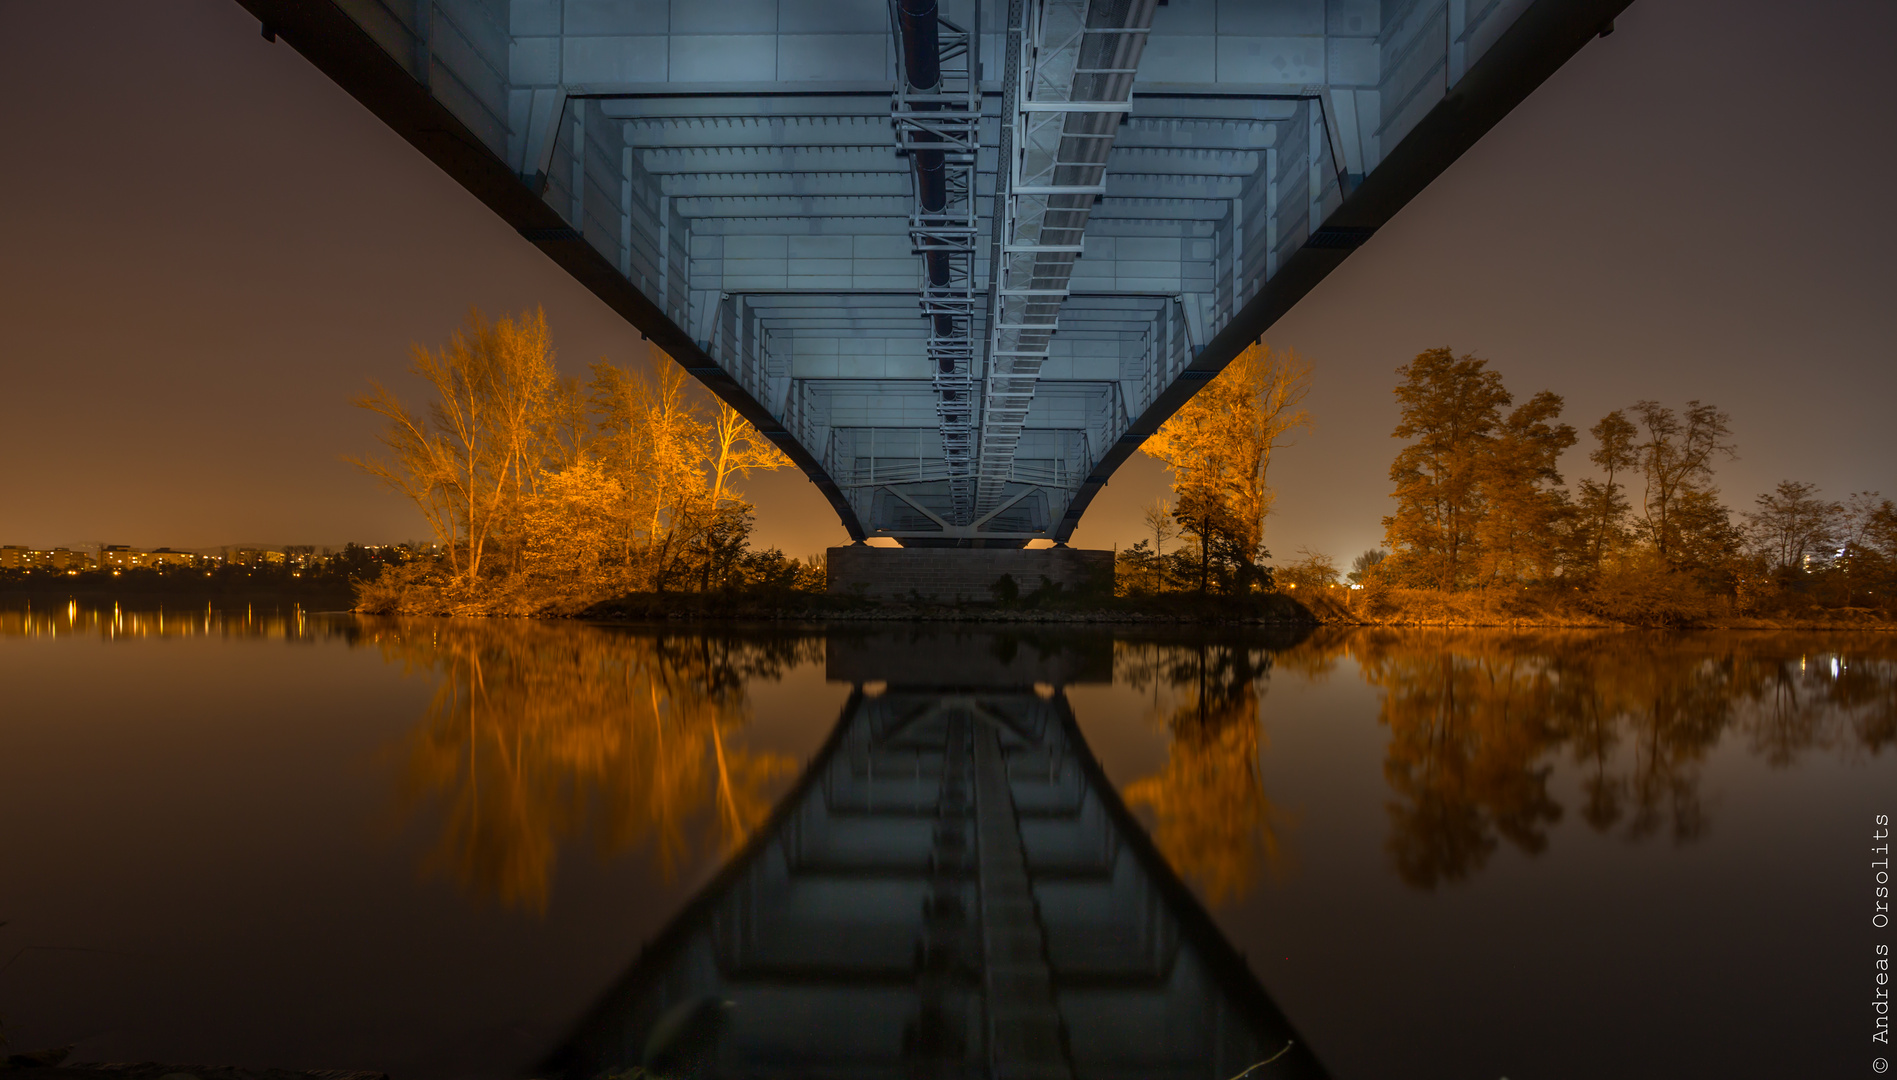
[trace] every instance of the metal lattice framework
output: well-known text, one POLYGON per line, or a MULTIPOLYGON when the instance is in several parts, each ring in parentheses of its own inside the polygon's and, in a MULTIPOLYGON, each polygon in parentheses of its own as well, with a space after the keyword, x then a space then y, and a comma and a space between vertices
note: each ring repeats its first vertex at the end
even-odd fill
POLYGON ((923 262, 920 305, 928 332, 926 347, 954 522, 965 523, 971 506, 978 356, 973 331, 979 300, 975 261, 982 244, 977 175, 981 138, 981 93, 979 73, 979 8, 975 13, 976 25, 968 29, 938 16, 933 5, 920 5, 920 19, 932 19, 934 25, 904 24, 898 0, 892 3, 892 25, 924 39, 897 53, 899 68, 893 112, 900 151, 914 163, 916 205, 911 217, 910 237, 923 262), (922 62, 910 64, 906 51, 922 62))
POLYGON ((1004 546, 1068 538, 1095 492, 1158 425, 1614 16, 1627 0, 1220 0, 1160 5, 1147 0, 239 0, 264 22, 772 438, 825 494, 851 537, 894 536, 906 544, 1004 546))
POLYGON ((1069 288, 1094 202, 1106 194, 1107 162, 1119 124, 1128 111, 1133 80, 1154 9, 1153 0, 1048 0, 1044 3, 1016 5, 1025 20, 1010 29, 1009 75, 1004 112, 1010 130, 996 218, 1001 236, 990 309, 989 371, 979 444, 980 464, 976 505, 981 512, 1003 509, 1003 498, 1025 499, 1028 489, 1009 495, 1019 444, 1069 288))

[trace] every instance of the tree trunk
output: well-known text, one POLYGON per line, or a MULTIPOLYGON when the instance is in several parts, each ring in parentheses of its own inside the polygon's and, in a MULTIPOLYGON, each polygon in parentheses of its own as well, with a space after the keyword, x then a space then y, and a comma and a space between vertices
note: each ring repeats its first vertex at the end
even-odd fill
POLYGON ((1209 591, 1209 549, 1211 540, 1210 535, 1210 519, 1208 514, 1202 514, 1201 537, 1201 562, 1200 591, 1201 595, 1206 595, 1209 591))

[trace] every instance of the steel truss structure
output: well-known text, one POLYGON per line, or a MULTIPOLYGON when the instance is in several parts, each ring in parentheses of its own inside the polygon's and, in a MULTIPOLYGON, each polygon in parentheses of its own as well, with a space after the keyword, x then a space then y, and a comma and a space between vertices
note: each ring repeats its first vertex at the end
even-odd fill
POLYGON ((782 447, 827 498, 850 537, 892 536, 907 545, 1000 546, 1067 540, 1108 476, 1178 407, 1560 65, 1607 27, 1626 0, 981 0, 242 0, 273 37, 297 49, 782 447))
POLYGON ((910 221, 910 237, 923 262, 920 305, 928 330, 926 346, 950 499, 949 517, 955 525, 967 525, 972 507, 977 370, 980 362, 973 333, 980 293, 974 272, 982 238, 977 187, 981 118, 979 7, 972 27, 965 28, 940 16, 936 5, 911 3, 914 13, 906 25, 900 0, 892 0, 892 21, 904 46, 896 51, 899 67, 893 114, 900 153, 912 160, 916 202, 910 221))
POLYGON ((1009 81, 1003 113, 1010 128, 997 202, 997 273, 991 293, 986 397, 979 442, 980 467, 976 503, 979 510, 997 510, 1015 478, 1016 454, 1069 287, 1094 202, 1105 195, 1108 160, 1118 126, 1129 109, 1133 82, 1155 5, 1154 0, 1047 0, 1043 3, 1014 5, 1023 22, 1010 26, 1009 81))

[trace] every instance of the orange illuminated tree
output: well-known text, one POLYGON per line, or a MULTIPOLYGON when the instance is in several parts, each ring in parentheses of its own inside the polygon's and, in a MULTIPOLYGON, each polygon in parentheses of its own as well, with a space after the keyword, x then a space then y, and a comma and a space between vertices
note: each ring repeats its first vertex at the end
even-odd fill
POLYGON ((1216 563, 1225 571, 1228 588, 1246 589, 1261 578, 1255 563, 1264 556, 1264 524, 1275 498, 1267 480, 1274 450, 1290 445, 1292 432, 1311 427, 1311 418, 1302 405, 1310 386, 1311 366, 1289 350, 1279 354, 1261 342, 1247 348, 1144 442, 1141 451, 1164 462, 1172 475, 1173 513, 1180 528, 1196 544, 1200 592, 1209 590, 1216 563))
MULTIPOLYGON (((735 482, 756 471, 783 468, 790 460, 728 404, 708 405, 676 364, 659 353, 651 376, 601 360, 585 387, 558 374, 543 313, 488 322, 477 310, 442 350, 412 349, 411 370, 434 395, 425 413, 412 410, 379 383, 352 402, 386 419, 380 436, 388 455, 355 463, 416 504, 436 536, 453 593, 461 598, 595 596, 617 592, 724 587, 758 577, 802 581, 810 576, 777 552, 750 553, 751 512, 735 482)), ((409 572, 386 591, 387 606, 400 607, 403 587, 422 584, 409 572)))

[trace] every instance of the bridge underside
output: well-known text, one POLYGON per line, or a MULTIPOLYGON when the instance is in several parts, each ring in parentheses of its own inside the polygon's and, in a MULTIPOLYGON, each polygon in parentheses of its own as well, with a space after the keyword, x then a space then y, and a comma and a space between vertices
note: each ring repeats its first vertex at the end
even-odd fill
POLYGON ((262 20, 776 441, 826 494, 852 538, 893 536, 907 545, 1018 546, 1038 538, 1066 541, 1096 490, 1162 421, 1624 7, 1627 0, 1048 0, 644 0, 240 0, 262 20))

